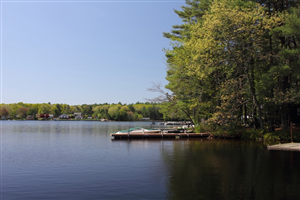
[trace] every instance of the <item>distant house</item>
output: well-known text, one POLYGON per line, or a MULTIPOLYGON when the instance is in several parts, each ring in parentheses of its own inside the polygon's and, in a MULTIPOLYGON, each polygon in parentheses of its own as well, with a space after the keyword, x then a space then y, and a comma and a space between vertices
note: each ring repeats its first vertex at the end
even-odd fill
POLYGON ((2 120, 11 119, 11 116, 6 116, 8 117, 2 116, 1 118, 2 120))
POLYGON ((26 119, 29 120, 34 120, 34 115, 27 115, 26 119))
POLYGON ((142 118, 142 120, 149 121, 151 119, 149 118, 142 118))
POLYGON ((63 114, 59 116, 59 118, 64 119, 69 119, 69 116, 65 114, 63 114))
POLYGON ((80 115, 75 116, 75 119, 82 119, 84 118, 80 115))
POLYGON ((75 112, 74 114, 75 118, 77 116, 81 116, 81 112, 75 112))
POLYGON ((74 115, 75 119, 83 119, 82 114, 81 116, 81 112, 75 112, 74 115))
POLYGON ((92 117, 90 116, 88 116, 87 119, 92 119, 92 117))
POLYGON ((47 118, 54 118, 54 115, 53 114, 49 114, 49 117, 47 118))

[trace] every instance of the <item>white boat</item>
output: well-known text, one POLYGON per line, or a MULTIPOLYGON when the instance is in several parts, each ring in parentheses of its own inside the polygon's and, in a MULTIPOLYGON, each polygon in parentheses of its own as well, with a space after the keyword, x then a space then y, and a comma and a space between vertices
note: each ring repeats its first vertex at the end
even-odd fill
POLYGON ((183 122, 172 122, 168 121, 170 122, 165 122, 165 125, 183 125, 183 122))
POLYGON ((115 133, 113 134, 127 134, 125 133, 130 134, 140 134, 155 133, 160 133, 160 130, 158 129, 147 129, 140 127, 134 127, 126 130, 122 130, 115 133))

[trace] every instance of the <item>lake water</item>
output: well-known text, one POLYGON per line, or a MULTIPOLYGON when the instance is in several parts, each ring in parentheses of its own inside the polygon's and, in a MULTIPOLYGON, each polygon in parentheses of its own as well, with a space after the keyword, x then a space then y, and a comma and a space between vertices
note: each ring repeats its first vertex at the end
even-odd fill
POLYGON ((269 151, 259 143, 249 141, 196 139, 168 140, 111 140, 110 133, 136 126, 150 127, 150 122, 104 122, 82 121, 71 122, 65 121, 1 121, 1 200, 9 200, 18 199, 22 200, 43 199, 172 199, 176 200, 189 199, 229 199, 270 199, 274 200, 291 199, 300 199, 300 152, 269 151))

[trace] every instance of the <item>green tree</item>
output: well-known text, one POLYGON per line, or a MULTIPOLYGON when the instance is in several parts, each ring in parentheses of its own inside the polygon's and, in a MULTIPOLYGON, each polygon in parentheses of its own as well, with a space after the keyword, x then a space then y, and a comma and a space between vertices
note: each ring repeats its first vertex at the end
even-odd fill
POLYGON ((30 115, 34 115, 38 113, 38 106, 36 103, 35 105, 31 105, 29 106, 27 114, 30 115))
POLYGON ((93 114, 93 109, 92 105, 82 104, 81 107, 81 113, 86 115, 90 115, 89 116, 93 114))
POLYGON ((111 117, 108 112, 110 106, 107 104, 103 105, 102 104, 100 111, 101 117, 104 119, 111 119, 111 117))
POLYGON ((101 118, 101 106, 97 106, 93 108, 93 115, 99 117, 97 118, 101 118))
POLYGON ((253 103, 258 111, 260 126, 263 130, 263 125, 261 107, 262 103, 259 102, 260 95, 255 89, 253 75, 254 71, 265 72, 260 68, 254 68, 259 67, 264 63, 268 65, 269 55, 265 48, 268 44, 268 33, 275 27, 283 23, 283 19, 280 15, 266 16, 264 7, 260 6, 253 2, 247 2, 232 0, 225 0, 221 1, 214 1, 208 14, 204 16, 204 22, 200 24, 195 25, 192 33, 193 37, 187 44, 188 48, 192 50, 193 59, 189 67, 189 74, 196 74, 199 78, 205 74, 221 74, 222 78, 218 91, 223 91, 220 96, 221 108, 230 106, 229 113, 225 115, 224 109, 218 111, 223 111, 221 115, 219 113, 217 118, 234 118, 240 107, 245 101, 243 93, 245 88, 249 89, 248 93, 253 100, 253 103), (235 99, 234 105, 232 99, 235 99))
MULTIPOLYGON (((289 124, 289 117, 288 112, 290 107, 295 104, 299 104, 300 95, 299 86, 299 73, 300 75, 299 66, 300 62, 299 58, 300 54, 300 49, 299 45, 300 41, 300 35, 299 31, 300 25, 300 11, 299 7, 291 7, 288 11, 289 14, 286 14, 285 19, 285 24, 276 28, 272 31, 272 36, 277 39, 277 43, 276 40, 273 48, 279 53, 275 55, 279 58, 276 64, 271 66, 269 72, 272 76, 274 81, 274 93, 272 97, 267 100, 272 103, 279 108, 280 112, 281 124, 282 128, 287 128, 289 124)), ((294 2, 288 2, 292 4, 294 2)))
POLYGON ((50 113, 53 114, 54 117, 57 117, 61 115, 62 114, 61 111, 61 105, 59 104, 56 104, 52 105, 52 106, 50 110, 50 113))
POLYGON ((115 120, 119 120, 119 111, 121 107, 121 105, 117 104, 113 105, 111 105, 108 110, 108 113, 111 118, 111 119, 115 120))
MULTIPOLYGON (((172 50, 165 50, 168 68, 166 79, 170 82, 166 86, 166 88, 172 91, 172 94, 164 93, 165 97, 163 101, 168 103, 169 109, 174 109, 174 113, 184 113, 185 117, 182 118, 187 118, 197 124, 199 120, 202 117, 201 112, 203 105, 202 101, 205 99, 210 98, 208 89, 214 90, 213 86, 206 87, 206 82, 201 82, 195 75, 191 76, 187 73, 188 69, 188 65, 191 59, 190 56, 190 50, 186 48, 185 43, 191 39, 191 31, 192 25, 203 22, 203 17, 210 8, 211 2, 210 0, 198 1, 200 0, 195 0, 191 1, 186 1, 187 6, 182 6, 182 11, 175 10, 175 13, 182 19, 183 23, 182 25, 177 25, 173 26, 174 30, 169 33, 164 33, 164 37, 169 38, 172 42, 172 50), (203 90, 204 87, 207 90, 203 90)), ((156 85, 156 91, 162 91, 156 85)))
POLYGON ((134 113, 135 112, 135 108, 134 108, 133 104, 129 104, 128 107, 130 110, 130 111, 134 113))
POLYGON ((40 105, 38 109, 38 113, 39 115, 42 114, 49 114, 51 109, 51 105, 49 104, 44 103, 40 105))
POLYGON ((71 114, 70 106, 67 104, 62 104, 61 107, 61 113, 64 114, 71 114))
POLYGON ((124 105, 120 108, 119 113, 119 120, 124 121, 130 120, 129 119, 130 116, 128 116, 128 113, 130 113, 130 108, 129 110, 128 106, 124 105))

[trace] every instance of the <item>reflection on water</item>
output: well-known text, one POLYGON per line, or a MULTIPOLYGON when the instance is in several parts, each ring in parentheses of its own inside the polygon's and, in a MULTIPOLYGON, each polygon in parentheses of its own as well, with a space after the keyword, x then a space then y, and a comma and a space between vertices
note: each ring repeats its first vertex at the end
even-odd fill
POLYGON ((171 147, 167 149, 163 148, 162 154, 168 169, 168 181, 167 185, 168 199, 299 199, 300 195, 300 152, 289 152, 269 151, 265 149, 260 145, 255 143, 251 144, 248 142, 221 140, 206 141, 196 140, 191 140, 183 142, 176 143, 171 147))
POLYGON ((267 151, 260 143, 245 141, 193 139, 187 140, 110 140, 110 133, 136 126, 149 127, 150 122, 89 122, 85 121, 72 122, 3 121, 1 126, 2 144, 2 199, 9 199, 300 199, 300 152, 267 151))

